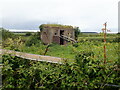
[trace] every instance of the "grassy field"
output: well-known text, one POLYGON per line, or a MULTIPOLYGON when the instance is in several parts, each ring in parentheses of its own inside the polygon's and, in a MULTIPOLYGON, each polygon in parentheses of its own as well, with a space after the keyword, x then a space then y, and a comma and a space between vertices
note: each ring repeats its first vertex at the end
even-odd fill
MULTIPOLYGON (((14 34, 22 36, 25 36, 26 34, 26 32, 20 33, 16 32, 18 33, 14 33, 14 34)), ((29 32, 32 34, 34 34, 34 32, 29 32)))
MULTIPOLYGON (((80 54, 80 55, 84 55, 88 56, 92 54, 94 56, 89 56, 92 58, 98 60, 104 61, 104 50, 103 45, 104 47, 103 37, 101 36, 102 37, 98 36, 100 37, 95 37, 95 35, 91 36, 93 37, 78 37, 78 43, 74 44, 69 43, 66 45, 51 44, 47 51, 46 55, 51 56, 64 58, 69 59, 69 62, 74 61, 75 57, 80 54)), ((47 45, 45 45, 41 42, 39 38, 35 38, 35 36, 19 36, 21 37, 14 42, 18 43, 19 44, 14 44, 12 40, 6 42, 10 42, 8 47, 4 47, 7 49, 15 50, 23 52, 35 54, 44 55, 47 45), (26 46, 26 43, 32 43, 32 45, 30 46, 26 46), (25 41, 23 42, 21 43, 21 41, 25 41), (20 42, 18 42, 19 40, 20 42), (36 41, 38 42, 35 42, 36 41)), ((118 48, 119 42, 117 40, 115 41, 112 39, 118 37, 117 35, 110 35, 106 37, 110 39, 108 40, 107 41, 106 46, 107 62, 115 62, 120 57, 118 57, 120 50, 118 48)))
MULTIPOLYGON (((63 45, 53 44, 49 46, 51 47, 49 47, 47 52, 46 55, 51 56, 59 57, 64 58, 74 59, 77 54, 80 53, 92 53, 94 54, 94 58, 99 59, 103 59, 103 48, 104 44, 103 39, 103 35, 97 35, 99 34, 90 35, 92 34, 88 35, 88 34, 86 35, 82 35, 78 37, 78 43, 74 44, 68 43, 67 45, 63 45)), ((17 37, 14 41, 11 39, 7 41, 6 39, 6 43, 10 42, 9 43, 8 46, 4 48, 9 49, 16 48, 18 50, 22 52, 25 52, 30 53, 43 55, 45 52, 47 46, 42 43, 39 38, 39 34, 35 34, 35 37, 34 35, 28 36, 24 36, 26 35, 20 36, 17 40, 17 37), (26 46, 26 45, 30 45, 31 46, 26 46), (18 44, 15 44, 16 43, 18 44)), ((106 48, 107 52, 107 59, 110 60, 114 60, 118 59, 118 51, 119 53, 118 44, 119 44, 118 39, 118 35, 108 35, 107 38, 106 48)), ((19 34, 18 35, 19 37, 19 34)))

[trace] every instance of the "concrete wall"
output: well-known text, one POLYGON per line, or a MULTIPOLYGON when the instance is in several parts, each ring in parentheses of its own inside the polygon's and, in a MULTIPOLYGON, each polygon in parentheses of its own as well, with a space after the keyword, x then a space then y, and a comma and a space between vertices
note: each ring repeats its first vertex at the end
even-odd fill
MULTIPOLYGON (((74 34, 74 30, 72 26, 57 25, 54 25, 54 26, 50 24, 51 25, 45 24, 44 23, 41 33, 41 40, 42 40, 44 44, 49 44, 54 42, 55 43, 61 44, 60 43, 60 37, 59 39, 61 30, 65 31, 64 32, 64 35, 70 37, 74 39, 75 38, 74 34)), ((67 43, 64 39, 64 44, 66 44, 67 43)))

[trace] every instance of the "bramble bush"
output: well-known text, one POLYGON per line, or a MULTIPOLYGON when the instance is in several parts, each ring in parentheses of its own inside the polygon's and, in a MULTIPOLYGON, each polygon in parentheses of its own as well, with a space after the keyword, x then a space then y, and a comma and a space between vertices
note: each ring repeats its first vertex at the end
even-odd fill
POLYGON ((23 46, 23 42, 21 37, 17 37, 17 38, 12 39, 14 38, 8 38, 2 43, 2 47, 6 49, 18 51, 20 51, 23 46))
POLYGON ((107 89, 105 90, 112 89, 119 89, 116 87, 109 87, 105 85, 108 84, 120 85, 120 79, 119 72, 117 64, 117 62, 111 63, 113 64, 108 63, 104 65, 102 61, 93 59, 94 54, 90 52, 87 53, 78 53, 76 56, 75 62, 71 63, 69 63, 65 60, 62 64, 53 63, 43 62, 32 61, 14 56, 8 55, 3 55, 3 63, 4 65, 2 70, 3 88, 3 89, 10 88, 19 88, 34 89, 38 88, 45 89, 86 89, 107 89))

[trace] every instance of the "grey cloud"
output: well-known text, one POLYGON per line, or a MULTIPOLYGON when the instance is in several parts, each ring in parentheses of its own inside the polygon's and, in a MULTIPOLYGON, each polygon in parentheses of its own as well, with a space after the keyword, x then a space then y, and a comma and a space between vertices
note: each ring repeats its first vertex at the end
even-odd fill
POLYGON ((117 28, 117 0, 77 0, 37 0, 13 0, 7 1, 5 0, 4 3, 6 7, 3 8, 3 26, 7 28, 24 29, 38 29, 39 24, 46 23, 55 23, 66 24, 70 25, 79 26, 83 31, 88 29, 91 30, 96 30, 100 31, 101 27, 102 29, 102 24, 107 21, 108 21, 110 28, 117 28))

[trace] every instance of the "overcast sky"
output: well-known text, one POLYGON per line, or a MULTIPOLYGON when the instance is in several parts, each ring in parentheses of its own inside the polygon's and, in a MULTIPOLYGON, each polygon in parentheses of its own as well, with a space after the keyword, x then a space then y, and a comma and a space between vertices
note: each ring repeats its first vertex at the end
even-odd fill
POLYGON ((9 29, 40 29, 38 28, 40 24, 53 23, 68 25, 77 26, 82 30, 80 31, 96 31, 100 32, 103 27, 103 23, 106 22, 108 23, 108 29, 110 29, 112 31, 118 31, 118 1, 120 0, 2 0, 0 4, 0 23, 2 27, 9 29), (1 8, 2 6, 2 10, 1 8))

